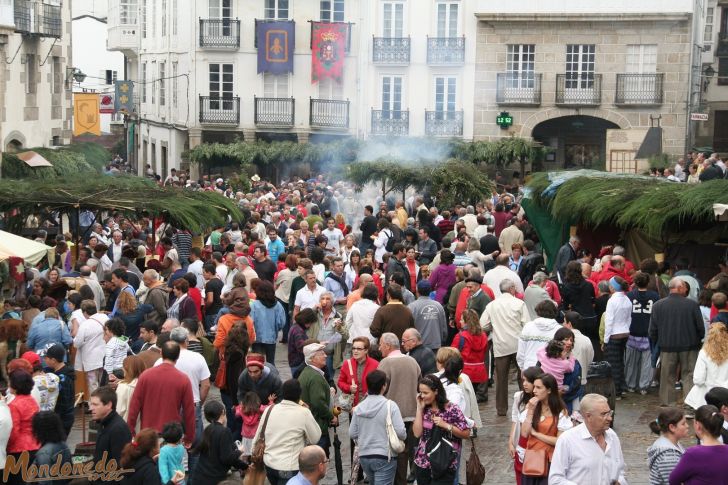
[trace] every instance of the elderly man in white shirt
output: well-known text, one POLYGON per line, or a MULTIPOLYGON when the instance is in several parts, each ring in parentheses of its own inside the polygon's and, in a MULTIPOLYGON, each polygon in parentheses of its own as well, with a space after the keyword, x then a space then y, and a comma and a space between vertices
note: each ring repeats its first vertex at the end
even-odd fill
POLYGON ((603 396, 596 394, 586 394, 581 401, 581 413, 584 418, 584 423, 562 433, 557 441, 551 464, 548 483, 552 485, 628 485, 625 476, 625 465, 619 438, 610 427, 613 417, 613 412, 609 407, 607 399, 603 396))
POLYGON ((614 381, 617 399, 621 399, 621 395, 626 391, 626 385, 624 377, 624 360, 632 317, 632 301, 624 294, 627 289, 627 282, 619 277, 612 277, 609 281, 611 295, 607 303, 604 319, 604 349, 606 359, 610 364, 614 381))
POLYGON ((518 293, 524 294, 524 288, 521 280, 517 273, 512 270, 508 267, 509 256, 506 254, 499 254, 496 259, 496 267, 488 271, 483 278, 483 283, 487 284, 492 290, 496 299, 500 294, 500 283, 507 279, 512 281, 515 285, 517 294, 518 293))
POLYGON ((498 416, 506 416, 508 401, 508 377, 511 364, 518 369, 516 358, 519 338, 525 325, 531 318, 524 302, 516 297, 516 283, 509 279, 505 279, 499 284, 500 295, 487 305, 481 317, 480 322, 487 334, 489 332, 495 360, 496 402, 496 408, 498 416))

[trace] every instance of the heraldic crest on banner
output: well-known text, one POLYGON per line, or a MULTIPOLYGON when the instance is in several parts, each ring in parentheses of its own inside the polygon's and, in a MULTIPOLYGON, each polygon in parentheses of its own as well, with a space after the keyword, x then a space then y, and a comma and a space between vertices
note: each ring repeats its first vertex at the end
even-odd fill
POLYGON ((346 45, 348 33, 348 24, 342 23, 326 23, 314 22, 312 25, 312 82, 317 82, 324 79, 329 78, 333 79, 337 82, 341 82, 343 77, 343 71, 346 45))
POLYGON ((291 21, 256 21, 257 32, 258 64, 258 73, 285 74, 293 72, 293 57, 295 42, 295 23, 291 21))

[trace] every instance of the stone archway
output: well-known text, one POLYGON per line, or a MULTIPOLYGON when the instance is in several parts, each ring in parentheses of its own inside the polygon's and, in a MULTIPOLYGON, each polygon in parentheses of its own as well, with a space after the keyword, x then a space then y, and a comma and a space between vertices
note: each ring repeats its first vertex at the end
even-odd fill
POLYGON ((585 116, 604 119, 615 124, 622 129, 628 129, 633 127, 627 118, 618 112, 599 108, 577 109, 573 109, 551 108, 534 113, 528 117, 521 126, 519 136, 531 139, 533 130, 537 125, 547 120, 569 116, 585 116))
POLYGON ((20 150, 25 147, 26 143, 26 139, 24 135, 18 131, 11 131, 5 138, 3 145, 4 150, 10 153, 14 153, 20 150))

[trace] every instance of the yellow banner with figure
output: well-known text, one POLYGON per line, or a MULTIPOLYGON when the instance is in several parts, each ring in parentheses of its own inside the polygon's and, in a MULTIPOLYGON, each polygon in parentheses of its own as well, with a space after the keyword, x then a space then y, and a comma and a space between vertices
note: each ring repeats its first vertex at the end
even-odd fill
POLYGON ((101 133, 100 125, 99 100, 99 95, 96 93, 74 93, 74 127, 73 134, 76 136, 86 133, 90 133, 99 136, 101 133))

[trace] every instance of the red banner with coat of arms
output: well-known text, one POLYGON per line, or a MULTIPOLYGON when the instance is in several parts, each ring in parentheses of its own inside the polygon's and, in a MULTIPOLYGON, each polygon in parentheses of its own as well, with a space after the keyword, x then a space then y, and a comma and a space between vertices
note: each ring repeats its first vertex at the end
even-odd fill
POLYGON ((327 78, 331 78, 338 82, 342 82, 345 53, 348 33, 348 24, 344 23, 327 23, 313 22, 312 27, 312 82, 314 83, 327 78))

